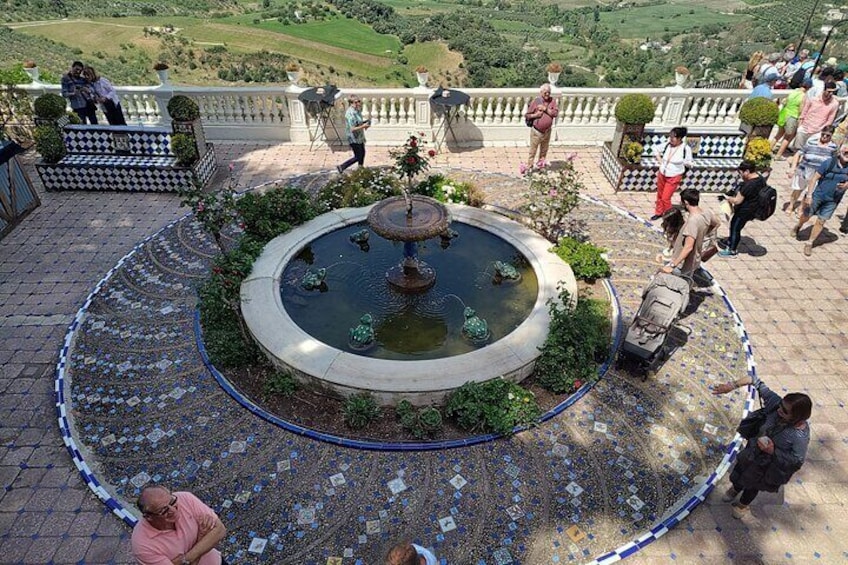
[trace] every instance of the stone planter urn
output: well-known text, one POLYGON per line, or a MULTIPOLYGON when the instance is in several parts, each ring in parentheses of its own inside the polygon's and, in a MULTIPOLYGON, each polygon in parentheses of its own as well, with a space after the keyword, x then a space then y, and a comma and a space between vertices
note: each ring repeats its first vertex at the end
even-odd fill
POLYGON ((163 69, 161 70, 156 70, 157 75, 161 84, 163 85, 168 84, 169 78, 169 70, 167 69, 163 69))
POLYGON ((34 66, 35 67, 25 67, 22 69, 26 72, 33 82, 37 82, 39 78, 40 74, 38 67, 34 66))
POLYGON ((556 86, 556 84, 559 78, 561 73, 559 72, 549 72, 547 73, 548 81, 551 85, 552 86, 556 86))
POLYGON ((287 78, 289 82, 293 85, 296 85, 300 77, 301 72, 297 71, 286 71, 287 78))
POLYGON ((429 73, 425 71, 426 72, 416 72, 416 76, 419 87, 423 88, 427 86, 428 79, 429 77, 429 73))

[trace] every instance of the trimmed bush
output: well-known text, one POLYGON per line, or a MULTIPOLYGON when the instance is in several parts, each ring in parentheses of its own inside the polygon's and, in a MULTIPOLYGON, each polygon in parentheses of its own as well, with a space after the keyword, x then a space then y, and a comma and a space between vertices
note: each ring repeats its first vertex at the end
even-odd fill
POLYGON ((372 395, 368 393, 363 393, 347 397, 344 404, 344 421, 351 429, 362 429, 375 420, 380 417, 380 409, 372 395))
POLYGON ((56 127, 49 125, 39 125, 34 130, 34 139, 37 151, 46 163, 57 163, 65 156, 66 150, 61 132, 56 127))
POLYGON ((548 335, 535 365, 534 374, 540 386, 554 393, 567 393, 577 389, 584 384, 598 379, 598 367, 608 355, 610 343, 610 323, 606 303, 582 297, 574 308, 570 307, 571 298, 567 291, 561 290, 558 302, 550 304, 551 321, 548 335))
POLYGON ((192 99, 183 95, 176 95, 171 98, 167 105, 168 112, 172 119, 178 121, 192 121, 197 120, 200 116, 200 111, 196 102, 192 99))
POLYGON ((199 157, 196 144, 194 137, 183 133, 179 133, 171 136, 171 150, 175 156, 179 165, 188 166, 196 162, 199 157))
POLYGON ((285 187, 272 189, 262 194, 248 193, 236 202, 236 208, 243 222, 245 234, 260 241, 266 242, 296 226, 314 218, 317 214, 308 194, 302 190, 294 188, 285 187))
POLYGON ((577 279, 591 282, 599 278, 609 277, 611 273, 609 264, 601 255, 606 250, 588 243, 581 242, 571 237, 562 237, 553 251, 563 260, 569 264, 574 274, 577 279))
POLYGON ((762 97, 758 97, 747 100, 741 107, 739 113, 740 121, 744 124, 755 126, 772 126, 777 123, 779 111, 778 106, 775 102, 762 97))
POLYGON ((618 121, 627 124, 645 124, 649 123, 654 119, 655 111, 655 106, 651 98, 644 94, 632 93, 623 96, 619 101, 615 108, 615 116, 618 121))
POLYGON ((36 117, 49 120, 57 120, 66 113, 67 104, 64 98, 57 94, 51 93, 47 93, 37 97, 34 102, 33 106, 36 117))

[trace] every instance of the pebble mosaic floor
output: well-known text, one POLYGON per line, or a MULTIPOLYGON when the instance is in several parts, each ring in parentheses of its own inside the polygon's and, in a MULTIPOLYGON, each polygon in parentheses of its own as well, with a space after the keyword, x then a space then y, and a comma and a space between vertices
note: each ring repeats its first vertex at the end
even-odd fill
MULTIPOLYGON (((377 564, 392 543, 404 538, 432 548, 444 563, 491 565, 606 561, 617 556, 615 551, 650 531, 661 532, 670 517, 683 514, 725 469, 735 426, 744 407, 740 396, 712 397, 707 385, 745 375, 749 366, 737 319, 717 285, 696 294, 672 341, 678 347, 654 377, 644 382, 615 367, 587 394, 558 417, 523 433, 471 447, 432 452, 379 452, 343 448, 292 434, 250 413, 221 389, 206 369, 194 343, 195 286, 203 280, 216 248, 190 217, 178 221, 146 240, 111 271, 82 308, 65 347, 57 385, 77 450, 75 461, 88 474, 89 484, 130 524, 135 518, 123 508, 149 480, 164 482, 175 490, 191 490, 218 512, 230 531, 221 548, 230 563, 377 564)), ((661 248, 662 238, 646 224, 600 203, 586 200, 576 212, 593 242, 608 249, 625 323, 639 305, 642 287, 657 267, 654 258, 661 248)), ((452 176, 474 179, 494 202, 508 206, 518 204, 503 195, 520 195, 521 178, 453 170, 452 176)), ((311 191, 325 183, 326 174, 295 177, 291 182, 311 191)))

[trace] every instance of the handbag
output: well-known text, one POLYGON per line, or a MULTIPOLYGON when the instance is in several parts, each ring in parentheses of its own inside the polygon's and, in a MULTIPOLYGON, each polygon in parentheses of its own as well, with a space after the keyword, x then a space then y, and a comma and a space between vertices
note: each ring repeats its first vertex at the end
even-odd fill
POLYGON ((744 439, 749 440, 757 437, 767 417, 768 413, 765 408, 760 408, 742 419, 736 430, 744 439))

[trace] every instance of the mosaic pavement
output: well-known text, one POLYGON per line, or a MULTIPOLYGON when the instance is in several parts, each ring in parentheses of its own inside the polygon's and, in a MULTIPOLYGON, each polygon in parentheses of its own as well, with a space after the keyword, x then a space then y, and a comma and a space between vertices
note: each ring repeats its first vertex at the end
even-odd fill
MULTIPOLYGON (((746 375, 747 365, 734 317, 719 292, 701 293, 682 323, 690 334, 654 379, 644 383, 618 370, 610 371, 594 389, 563 414, 533 430, 487 444, 432 453, 383 453, 341 448, 294 435, 252 415, 226 394, 208 374, 196 349, 193 326, 196 286, 206 274, 215 245, 189 217, 152 236, 116 267, 89 300, 73 332, 61 385, 79 449, 90 471, 117 500, 133 500, 147 481, 165 482, 175 490, 192 490, 217 510, 231 532, 220 549, 234 561, 324 565, 337 557, 359 563, 377 563, 393 540, 409 538, 434 549, 445 562, 490 564, 588 561, 624 545, 670 516, 693 497, 724 459, 742 405, 737 396, 715 400, 706 385, 746 375)), ((661 237, 645 225, 603 205, 586 200, 577 214, 593 241, 609 249, 625 319, 638 307, 642 285, 657 268, 654 258, 661 247, 661 237)), ((519 194, 522 180, 507 177, 475 174, 477 184, 519 194)), ((311 190, 325 182, 325 175, 297 178, 293 183, 311 190)), ((134 519, 116 506, 115 512, 131 523, 134 519)))
MULTIPOLYGON (((97 475, 109 480, 136 476, 139 468, 191 469, 182 445, 216 455, 208 473, 199 458, 194 483, 184 474, 177 482, 202 493, 216 509, 232 499, 228 555, 244 552, 239 561, 284 562, 270 540, 261 554, 248 552, 252 538, 291 537, 288 524, 301 533, 296 557, 315 552, 319 563, 356 563, 343 554, 348 547, 367 564, 369 553, 358 550, 359 534, 375 546, 396 533, 432 545, 452 563, 465 563, 465 553, 494 564, 495 553, 528 563, 567 561, 575 543, 579 561, 587 561, 651 525, 653 514, 670 507, 668 493, 681 492, 678 477, 697 479, 710 465, 698 463, 711 447, 729 438, 727 422, 713 441, 697 416, 735 419, 742 407, 743 393, 721 399, 732 405, 716 405, 695 386, 689 409, 671 385, 684 383, 686 361, 698 381, 705 357, 690 339, 669 368, 676 382, 661 374, 652 388, 611 375, 595 392, 545 428, 463 452, 455 450, 417 456, 355 452, 313 444, 303 450, 301 439, 287 436, 286 444, 266 441, 286 435, 255 423, 243 438, 235 430, 248 427, 240 420, 219 432, 213 425, 199 447, 187 434, 158 440, 156 456, 146 461, 133 447, 149 450, 152 442, 125 442, 124 458, 100 458, 102 430, 78 431, 81 444, 98 435, 89 453, 97 475), (623 418, 625 403, 601 405, 617 390, 632 390, 638 405, 678 407, 688 412, 666 411, 663 418, 680 422, 681 436, 697 446, 703 436, 709 441, 695 451, 674 450, 689 469, 683 474, 662 467, 672 461, 672 449, 658 443, 648 427, 626 444, 622 438, 642 416, 623 418), (652 453, 644 448, 621 454, 633 462, 636 494, 645 505, 641 522, 623 494, 592 490, 617 474, 623 490, 631 486, 623 470, 605 468, 615 448, 655 446, 668 462, 652 464, 632 453, 652 453), (593 455, 589 478, 565 479, 567 459, 576 470, 582 450, 593 455), (579 510, 586 539, 576 542, 553 524, 569 524, 579 510), (389 501, 389 477, 404 481, 399 503, 389 501), (556 440, 567 418, 584 423, 568 429, 571 446, 556 440), (264 487, 242 506, 234 497, 256 485, 264 487), (438 519, 450 515, 459 529, 443 533, 438 519), (590 517, 583 509, 589 499, 607 504, 590 517), (272 466, 239 465, 246 453, 272 466), (230 455, 232 442, 245 441, 245 453, 230 455), (505 510, 517 505, 525 514, 514 521, 505 510), (576 497, 565 491, 572 481, 585 490, 576 497), (279 506, 258 504, 262 496, 279 499, 279 506), (447 482, 457 474, 468 482, 460 488, 447 482), (298 525, 297 518, 307 519, 312 504, 315 522, 298 525), (597 433, 590 415, 609 427, 597 433), (375 529, 373 519, 380 519, 381 534, 368 534, 375 529), (334 501, 331 516, 323 498, 334 501), (379 460, 368 469, 363 461, 379 460)), ((128 527, 83 484, 56 429, 53 387, 55 360, 69 323, 91 289, 136 243, 183 214, 173 194, 45 193, 29 168, 44 204, 0 243, 0 478, 0 549, 3 563, 130 563, 128 527)), ((732 520, 727 506, 711 496, 673 529, 626 559, 628 563, 834 563, 848 560, 848 524, 844 519, 848 495, 848 460, 846 363, 848 358, 845 270, 848 247, 832 230, 810 259, 801 254, 802 244, 787 237, 791 221, 778 213, 771 220, 747 225, 738 260, 710 262, 710 269, 727 288, 750 333, 760 372, 778 391, 802 390, 814 397, 813 437, 806 465, 780 495, 759 497, 749 521, 732 520)), ((234 163, 241 186, 251 186, 289 174, 332 169, 348 152, 280 145, 225 143, 216 145, 221 164, 234 163)), ((175 310, 165 332, 179 332, 164 354, 148 360, 143 337, 132 338, 136 365, 178 360, 187 374, 170 367, 152 372, 179 383, 198 380, 202 370, 194 358, 183 357, 192 333, 174 287, 195 269, 164 261, 165 271, 154 287, 162 310, 171 299, 175 310)), ((190 389, 180 397, 139 404, 120 427, 150 435, 158 421, 163 433, 200 426, 185 404, 198 401, 197 391, 211 391, 210 402, 229 404, 213 386, 190 389)), ((600 149, 579 147, 577 164, 588 193, 648 217, 654 204, 652 195, 613 192, 598 169, 600 149)), ((439 165, 515 174, 526 147, 450 150, 438 155, 439 165)), ((152 335, 135 301, 155 310, 150 294, 107 314, 122 328, 131 319, 137 336, 152 335)), ((516 203, 515 185, 499 181, 486 189, 489 202, 510 207, 516 203)), ((615 278, 625 311, 633 312, 637 287, 635 274, 615 278)), ((712 310, 720 318, 727 313, 716 297, 709 297, 682 325, 698 328, 694 320, 712 310)), ((369 147, 368 164, 388 163, 387 148, 369 147)), ((784 198, 785 163, 775 163, 776 185, 784 198)), ((116 375, 112 388, 146 387, 116 375)), ((211 248, 201 243, 192 261, 206 262, 211 248)), ((105 421, 118 404, 95 403, 105 421)), ((551 147, 552 159, 566 157, 573 148, 551 147)), ((742 354, 728 321, 726 342, 742 354)), ((634 223, 634 233, 648 240, 654 236, 634 223)), ((132 270, 129 283, 146 278, 132 270)), ((158 262, 166 256, 153 242, 158 262)), ((118 391, 100 397, 120 398, 118 391)))

